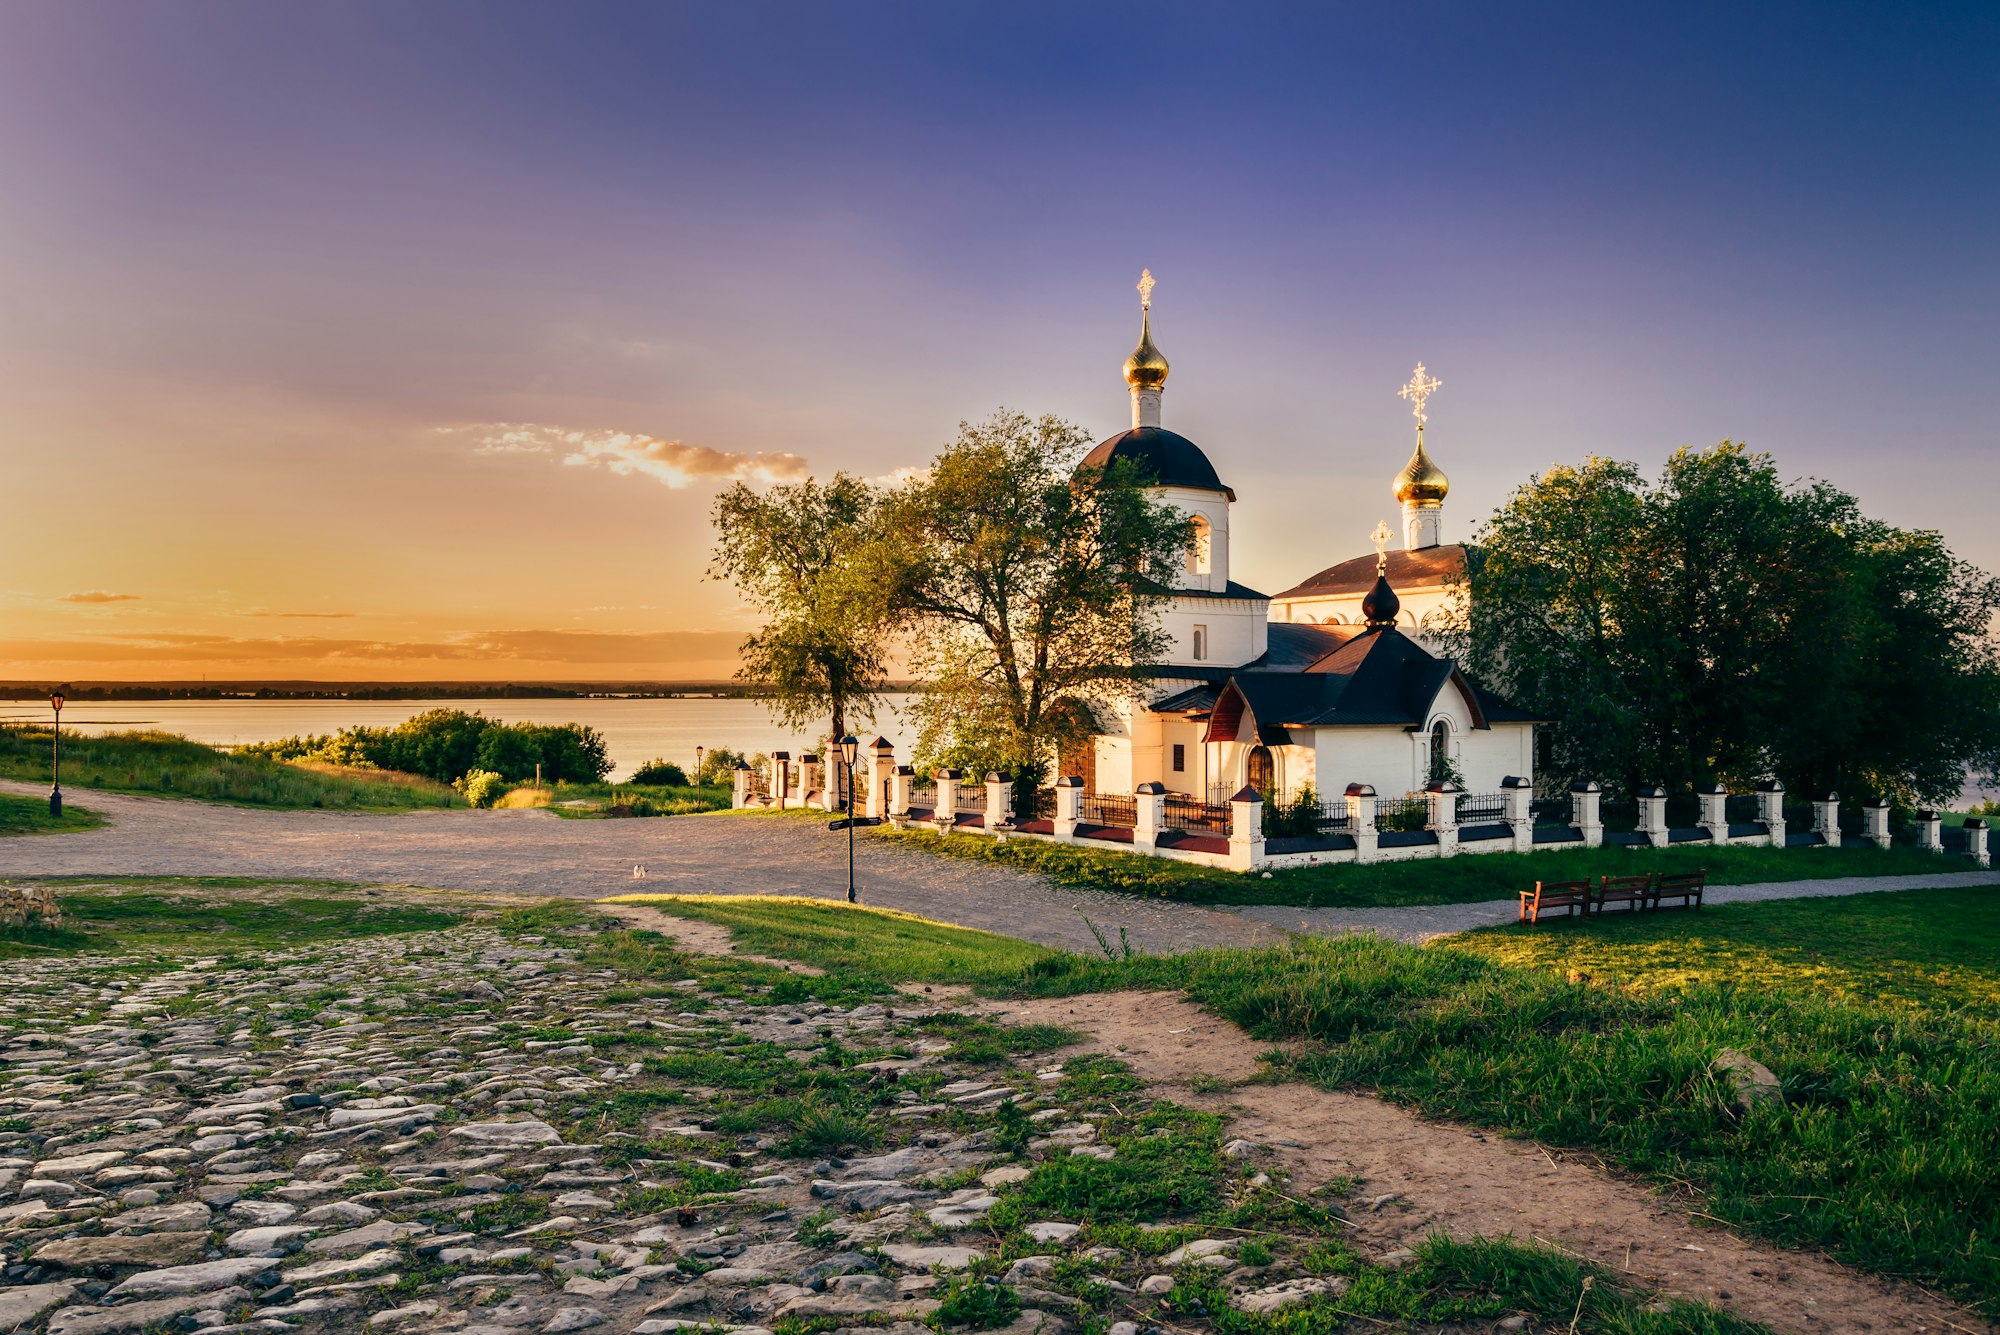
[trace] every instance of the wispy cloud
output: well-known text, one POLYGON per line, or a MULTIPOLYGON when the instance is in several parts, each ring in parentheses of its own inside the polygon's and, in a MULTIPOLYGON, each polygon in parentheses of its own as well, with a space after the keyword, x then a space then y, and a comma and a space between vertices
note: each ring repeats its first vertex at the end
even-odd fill
POLYGON ((59 601, 75 604, 103 604, 138 600, 140 596, 134 594, 109 592, 101 590, 90 591, 63 595, 59 601))
POLYGON ((786 452, 737 453, 634 433, 606 430, 583 430, 536 423, 490 423, 464 427, 439 428, 440 432, 468 434, 476 443, 476 453, 491 455, 559 455, 566 466, 603 467, 620 476, 645 476, 673 489, 685 488, 697 481, 740 480, 769 483, 802 479, 809 472, 806 459, 786 452))
POLYGON ((353 619, 357 614, 350 612, 268 611, 264 610, 244 612, 240 614, 249 617, 287 619, 353 619))
POLYGON ((625 666, 667 668, 689 663, 733 667, 743 634, 732 631, 593 632, 564 629, 504 629, 465 633, 434 640, 403 640, 310 636, 240 637, 206 633, 169 632, 95 636, 65 640, 0 640, 0 660, 119 664, 139 662, 322 662, 326 664, 480 662, 625 666))

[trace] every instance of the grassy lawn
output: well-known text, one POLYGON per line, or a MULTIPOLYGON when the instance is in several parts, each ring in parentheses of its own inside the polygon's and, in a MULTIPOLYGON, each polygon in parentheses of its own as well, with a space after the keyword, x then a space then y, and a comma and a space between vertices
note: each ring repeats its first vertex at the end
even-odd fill
POLYGON ((1634 850, 1620 847, 1520 854, 1485 854, 1370 865, 1332 864, 1264 873, 1235 873, 1115 851, 1019 839, 1001 843, 988 837, 878 828, 871 833, 893 843, 942 855, 1001 863, 1041 872, 1062 885, 1124 892, 1183 902, 1213 904, 1275 904, 1308 907, 1406 906, 1511 899, 1538 881, 1572 880, 1645 871, 1708 871, 1711 886, 1858 876, 1900 875, 1976 870, 1967 859, 1903 847, 1843 846, 1839 849, 1679 848, 1634 850))
POLYGON ((56 883, 65 923, 61 930, 0 925, 0 960, 68 953, 155 955, 195 953, 210 955, 293 948, 315 942, 452 927, 464 919, 459 912, 377 899, 365 892, 336 893, 342 886, 299 888, 263 882, 217 879, 146 878, 116 881, 93 880, 56 883))
MULTIPOLYGON (((168 733, 129 732, 94 736, 66 733, 63 742, 64 793, 89 789, 188 798, 262 807, 390 810, 465 805, 449 786, 398 772, 277 761, 264 757, 233 754, 168 733)), ((51 733, 44 727, 0 726, 0 778, 46 783, 49 778, 51 733)))
POLYGON ((1592 1151, 1670 1188, 1696 1193, 1714 1218, 1788 1244, 1817 1246, 1856 1266, 1944 1288, 2000 1314, 2000 1026, 2000 893, 1979 887, 1710 908, 1699 912, 1479 932, 1419 949, 1370 937, 1302 938, 1282 948, 1095 960, 879 911, 746 900, 656 900, 668 911, 728 924, 748 949, 827 967, 852 982, 870 976, 969 982, 988 992, 1042 994, 1139 986, 1176 988, 1260 1038, 1297 1043, 1290 1074, 1331 1086, 1369 1088, 1428 1113, 1592 1151), (1783 1101, 1741 1112, 1711 1061, 1725 1048, 1747 1052, 1782 1081, 1783 1101))
POLYGON ((537 787, 530 785, 513 789, 496 805, 503 808, 548 808, 561 817, 573 819, 595 819, 695 814, 729 809, 732 798, 731 788, 725 785, 679 786, 568 782, 537 787))
POLYGON ((98 827, 104 823, 103 817, 97 813, 72 806, 66 800, 61 818, 50 818, 47 797, 26 797, 0 793, 0 838, 19 835, 70 832, 98 827))

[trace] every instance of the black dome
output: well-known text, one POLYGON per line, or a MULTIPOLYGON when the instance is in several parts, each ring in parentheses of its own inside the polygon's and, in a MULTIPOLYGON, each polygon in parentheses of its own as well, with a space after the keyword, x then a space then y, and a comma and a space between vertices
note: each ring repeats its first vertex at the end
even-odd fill
POLYGON ((1221 482, 1212 464, 1201 449, 1185 437, 1162 428, 1147 426, 1132 429, 1110 438, 1097 445, 1082 461, 1080 466, 1105 468, 1115 459, 1131 460, 1143 475, 1156 484, 1219 492, 1234 500, 1233 490, 1221 482))

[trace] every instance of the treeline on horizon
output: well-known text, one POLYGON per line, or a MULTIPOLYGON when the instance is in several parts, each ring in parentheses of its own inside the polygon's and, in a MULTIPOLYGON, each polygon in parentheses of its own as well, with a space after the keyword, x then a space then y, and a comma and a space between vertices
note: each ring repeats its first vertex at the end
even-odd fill
MULTIPOLYGON (((253 699, 258 700, 308 700, 565 699, 629 698, 667 699, 706 696, 729 698, 764 698, 775 691, 770 684, 730 680, 714 682, 553 684, 533 683, 467 683, 439 682, 371 684, 224 682, 192 684, 176 683, 101 683, 65 684, 62 688, 69 702, 253 699)), ((45 702, 53 683, 0 682, 0 700, 45 702)))

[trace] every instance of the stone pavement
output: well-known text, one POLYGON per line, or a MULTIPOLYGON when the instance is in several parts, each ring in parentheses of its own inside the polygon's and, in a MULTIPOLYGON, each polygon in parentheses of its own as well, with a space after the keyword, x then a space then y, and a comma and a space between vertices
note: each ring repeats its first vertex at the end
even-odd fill
MULTIPOLYGON (((541 811, 435 810, 390 815, 315 811, 275 811, 75 790, 71 802, 104 813, 110 824, 90 832, 0 840, 0 875, 165 875, 344 880, 596 899, 623 893, 774 894, 845 898, 846 836, 804 819, 727 815, 617 820, 569 820, 541 811)), ((856 866, 862 902, 1086 953, 1097 950, 1092 923, 1115 943, 1122 929, 1135 949, 1159 954, 1210 946, 1273 944, 1292 932, 1373 931, 1412 943, 1516 918, 1515 901, 1391 908, 1204 907, 1058 886, 1042 876, 999 865, 937 856, 864 838, 857 841, 856 866)), ((1708 903, 1851 894, 2000 882, 2000 872, 1964 872, 1921 876, 1857 877, 1718 888, 1709 892, 1708 903)), ((39 795, 35 786, 0 782, 0 790, 39 795)))

